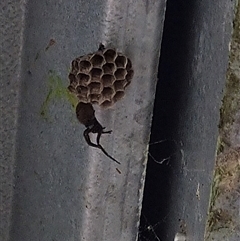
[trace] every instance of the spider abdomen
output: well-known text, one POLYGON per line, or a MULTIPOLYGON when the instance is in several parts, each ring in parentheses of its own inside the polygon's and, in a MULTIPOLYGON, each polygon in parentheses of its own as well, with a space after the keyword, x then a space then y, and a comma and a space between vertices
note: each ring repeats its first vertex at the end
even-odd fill
POLYGON ((79 122, 87 127, 87 126, 92 125, 93 121, 95 118, 95 112, 93 108, 92 104, 88 103, 79 102, 76 108, 76 114, 79 121, 79 122))

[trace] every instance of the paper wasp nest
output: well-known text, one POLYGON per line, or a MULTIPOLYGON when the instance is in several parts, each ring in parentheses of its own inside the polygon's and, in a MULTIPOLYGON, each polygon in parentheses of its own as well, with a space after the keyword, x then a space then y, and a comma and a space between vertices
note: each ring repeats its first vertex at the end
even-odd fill
POLYGON ((69 90, 77 96, 80 102, 96 104, 106 108, 111 106, 117 101, 123 97, 125 93, 125 89, 130 83, 133 76, 133 72, 132 65, 131 61, 124 55, 115 51, 115 49, 107 48, 105 49, 101 49, 94 53, 78 57, 72 61, 71 68, 69 75, 70 84, 68 87, 69 90))

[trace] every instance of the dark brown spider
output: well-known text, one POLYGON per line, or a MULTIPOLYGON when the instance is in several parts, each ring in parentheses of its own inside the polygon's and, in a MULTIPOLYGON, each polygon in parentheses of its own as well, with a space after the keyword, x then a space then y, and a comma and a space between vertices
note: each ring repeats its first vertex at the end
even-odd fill
POLYGON ((83 134, 86 141, 88 145, 97 148, 101 149, 104 154, 117 163, 120 164, 117 160, 110 156, 102 146, 100 143, 100 139, 102 134, 109 134, 113 131, 112 130, 108 131, 104 131, 105 127, 102 127, 102 126, 97 120, 95 116, 95 111, 93 108, 92 104, 88 103, 79 102, 76 108, 76 114, 78 119, 81 124, 85 125, 86 129, 83 134), (96 144, 92 142, 89 136, 89 133, 97 133, 96 144))

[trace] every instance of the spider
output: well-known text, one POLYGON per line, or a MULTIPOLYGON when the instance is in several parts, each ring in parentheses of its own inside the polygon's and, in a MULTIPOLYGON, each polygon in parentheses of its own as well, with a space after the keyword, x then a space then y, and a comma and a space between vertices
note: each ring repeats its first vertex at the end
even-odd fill
POLYGON ((83 134, 86 141, 89 146, 93 147, 98 148, 107 156, 112 160, 117 163, 120 164, 118 161, 108 154, 106 150, 104 149, 100 143, 100 139, 102 134, 111 134, 113 130, 108 131, 104 131, 105 127, 102 126, 97 120, 95 116, 95 111, 93 108, 92 104, 88 103, 79 102, 76 108, 76 114, 78 119, 81 124, 85 125, 86 128, 83 134), (97 133, 96 144, 92 142, 89 136, 89 133, 97 133))

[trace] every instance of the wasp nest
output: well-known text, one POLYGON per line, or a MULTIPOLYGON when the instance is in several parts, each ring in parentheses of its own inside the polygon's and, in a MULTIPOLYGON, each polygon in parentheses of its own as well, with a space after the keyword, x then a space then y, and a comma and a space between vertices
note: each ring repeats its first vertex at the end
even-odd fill
POLYGON ((117 101, 123 97, 125 93, 125 88, 130 84, 133 74, 132 64, 129 58, 113 49, 109 48, 104 49, 100 48, 97 52, 79 57, 73 60, 71 66, 71 70, 69 74, 70 86, 69 84, 68 89, 78 97, 79 101, 85 103, 98 104, 103 107, 110 107, 117 101))

